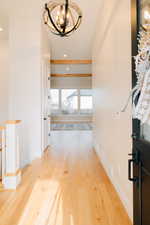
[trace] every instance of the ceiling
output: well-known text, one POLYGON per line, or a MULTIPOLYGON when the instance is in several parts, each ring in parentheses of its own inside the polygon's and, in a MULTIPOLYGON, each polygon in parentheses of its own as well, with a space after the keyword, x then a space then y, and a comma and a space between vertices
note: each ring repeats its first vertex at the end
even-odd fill
MULTIPOLYGON (((78 4, 81 9, 83 14, 83 18, 81 26, 69 37, 59 37, 54 35, 49 32, 49 34, 51 45, 51 54, 53 59, 64 59, 65 54, 67 59, 91 59, 92 55, 92 45, 94 36, 96 29, 96 22, 98 18, 98 13, 100 6, 101 1, 99 0, 90 1, 84 0, 71 0, 78 4)), ((8 37, 8 18, 5 16, 12 11, 9 10, 11 9, 10 5, 11 4, 4 0, 2 0, 3 4, 1 4, 0 9, 0 26, 5 30, 2 32, 0 32, 0 39, 7 39, 8 37)), ((48 0, 40 0, 40 1, 44 7, 44 3, 50 1, 48 0)))
POLYGON ((3 10, 0 10, 0 28, 4 29, 2 30, 4 31, 0 31, 0 40, 4 40, 8 39, 8 19, 6 15, 1 11, 3 10))
POLYGON ((98 13, 100 5, 100 0, 89 1, 85 0, 72 0, 77 3, 81 9, 83 14, 83 20, 81 25, 78 29, 78 30, 73 33, 70 37, 60 37, 53 34, 50 34, 51 49, 52 59, 65 59, 63 58, 72 59, 91 59, 92 55, 92 45, 94 36, 96 29, 96 22, 98 17, 98 13))
POLYGON ((8 23, 7 8, 7 6, 3 0, 3 4, 1 4, 0 9, 0 28, 3 28, 3 30, 4 31, 0 32, 0 40, 4 40, 8 39, 8 28, 9 30, 8 23))

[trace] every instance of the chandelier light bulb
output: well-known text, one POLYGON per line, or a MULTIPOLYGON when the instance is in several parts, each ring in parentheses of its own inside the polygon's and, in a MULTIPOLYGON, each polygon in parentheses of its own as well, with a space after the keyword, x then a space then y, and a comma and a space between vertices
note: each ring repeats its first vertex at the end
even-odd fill
POLYGON ((57 16, 60 16, 60 10, 57 11, 57 16))
POLYGON ((146 20, 150 20, 150 13, 146 10, 144 13, 144 17, 146 20))

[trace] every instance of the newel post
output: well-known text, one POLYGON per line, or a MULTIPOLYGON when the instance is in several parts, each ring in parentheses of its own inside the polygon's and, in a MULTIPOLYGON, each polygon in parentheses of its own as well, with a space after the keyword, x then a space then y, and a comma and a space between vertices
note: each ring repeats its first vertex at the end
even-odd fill
POLYGON ((5 158, 6 156, 5 168, 5 172, 3 184, 4 185, 4 189, 16 189, 19 184, 20 184, 21 180, 21 176, 20 157, 20 131, 21 121, 19 120, 15 120, 11 121, 7 121, 6 124, 6 151, 5 158))

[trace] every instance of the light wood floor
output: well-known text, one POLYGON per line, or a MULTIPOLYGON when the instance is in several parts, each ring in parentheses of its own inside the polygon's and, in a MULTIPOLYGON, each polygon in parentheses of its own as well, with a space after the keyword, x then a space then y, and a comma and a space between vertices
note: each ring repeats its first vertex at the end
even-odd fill
POLYGON ((92 150, 92 137, 90 131, 78 132, 58 132, 54 131, 52 135, 52 148, 44 154, 43 158, 35 161, 23 171, 23 181, 17 191, 9 192, 8 191, 0 192, 0 225, 131 225, 127 215, 125 212, 121 203, 106 175, 96 155, 92 150))

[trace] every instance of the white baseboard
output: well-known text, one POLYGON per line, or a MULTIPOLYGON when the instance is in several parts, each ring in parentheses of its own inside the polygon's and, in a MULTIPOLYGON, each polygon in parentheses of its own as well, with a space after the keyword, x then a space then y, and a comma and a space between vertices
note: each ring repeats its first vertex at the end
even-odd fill
POLYGON ((121 201, 125 209, 125 210, 127 213, 132 222, 133 222, 133 215, 132 211, 133 211, 130 206, 131 205, 128 199, 125 195, 123 191, 121 189, 119 185, 115 182, 109 169, 105 165, 106 159, 104 158, 106 158, 102 151, 101 150, 99 144, 95 143, 95 140, 94 143, 94 149, 100 161, 100 162, 102 165, 109 179, 117 193, 119 198, 121 201))

